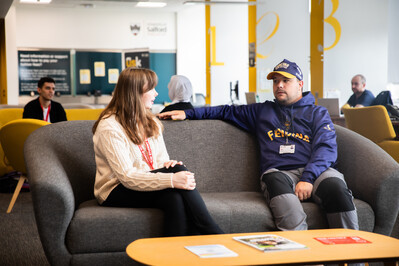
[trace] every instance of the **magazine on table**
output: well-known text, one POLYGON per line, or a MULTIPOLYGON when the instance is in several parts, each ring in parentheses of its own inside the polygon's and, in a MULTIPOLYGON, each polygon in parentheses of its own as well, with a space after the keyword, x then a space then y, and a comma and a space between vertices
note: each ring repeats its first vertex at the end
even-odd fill
POLYGON ((253 247, 257 249, 265 252, 272 251, 282 251, 287 250, 304 249, 308 248, 305 245, 298 243, 280 236, 267 234, 268 235, 249 235, 245 236, 233 237, 233 239, 249 246, 253 247))
POLYGON ((322 243, 327 245, 344 244, 367 244, 372 242, 357 236, 337 236, 335 237, 317 237, 313 239, 315 239, 322 243))
POLYGON ((222 245, 214 244, 216 245, 209 245, 189 246, 185 246, 186 249, 197 255, 201 258, 206 258, 227 257, 234 257, 239 255, 222 245))

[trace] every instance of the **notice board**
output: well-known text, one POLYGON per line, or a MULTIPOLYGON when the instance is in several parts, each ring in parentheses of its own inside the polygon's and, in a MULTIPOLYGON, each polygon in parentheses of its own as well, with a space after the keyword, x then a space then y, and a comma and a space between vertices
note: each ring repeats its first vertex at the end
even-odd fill
POLYGON ((55 81, 56 92, 60 92, 60 94, 71 94, 71 74, 70 51, 43 51, 45 50, 30 51, 20 50, 18 53, 19 85, 19 95, 29 95, 32 91, 37 92, 37 84, 41 77, 52 77, 55 81))
POLYGON ((122 56, 120 52, 115 52, 77 51, 75 55, 75 76, 76 94, 79 95, 96 94, 96 91, 102 94, 111 94, 113 91, 122 68, 122 56))
POLYGON ((168 86, 171 76, 176 75, 176 53, 158 53, 150 52, 150 69, 157 73, 158 79, 158 84, 156 88, 158 95, 155 100, 155 103, 159 104, 163 104, 165 102, 169 102, 171 101, 168 95, 168 86))

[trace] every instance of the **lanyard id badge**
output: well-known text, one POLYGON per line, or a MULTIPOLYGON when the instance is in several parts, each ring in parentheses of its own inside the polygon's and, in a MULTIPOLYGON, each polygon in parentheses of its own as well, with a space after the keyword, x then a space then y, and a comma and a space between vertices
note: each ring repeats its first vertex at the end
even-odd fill
POLYGON ((42 105, 40 105, 43 112, 43 120, 47 122, 49 122, 48 119, 49 119, 49 115, 51 108, 51 103, 48 107, 46 116, 44 116, 44 109, 42 105))
POLYGON ((153 163, 153 158, 151 149, 149 143, 147 139, 145 139, 145 144, 148 155, 148 157, 146 153, 145 153, 143 148, 139 144, 138 146, 141 152, 144 159, 149 166, 151 170, 154 170, 153 163))
POLYGON ((291 154, 295 153, 295 145, 293 144, 286 144, 284 145, 280 145, 279 154, 291 154))

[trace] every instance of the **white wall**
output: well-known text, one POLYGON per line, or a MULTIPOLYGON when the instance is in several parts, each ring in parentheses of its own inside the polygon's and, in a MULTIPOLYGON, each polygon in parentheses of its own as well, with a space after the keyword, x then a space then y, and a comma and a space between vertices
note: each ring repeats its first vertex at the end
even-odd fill
POLYGON ((123 6, 115 6, 88 8, 79 7, 73 8, 51 8, 33 5, 19 5, 17 9, 17 47, 23 47, 87 49, 124 49, 148 47, 153 50, 176 50, 176 30, 175 13, 169 12, 149 11, 145 9, 141 11, 131 10, 123 6), (145 29, 149 23, 161 23, 167 25, 167 34, 150 35, 145 29), (130 30, 131 23, 139 23, 142 27, 140 34, 135 37, 130 30))
MULTIPOLYGON (((352 94, 351 85, 351 80, 354 75, 361 74, 365 76, 367 81, 366 88, 373 92, 375 96, 381 91, 386 89, 387 84, 388 62, 388 0, 348 0, 344 1, 339 1, 339 6, 334 16, 339 22, 342 30, 341 37, 337 45, 324 53, 324 95, 332 91, 338 91, 337 95, 340 96, 340 107, 346 102, 352 94)), ((324 46, 328 47, 334 42, 335 34, 331 26, 325 23, 324 30, 324 46)), ((331 13, 331 1, 325 1, 325 18, 331 13)))
POLYGON ((70 8, 51 8, 40 5, 13 5, 6 17, 7 62, 8 104, 18 104, 18 80, 17 51, 22 48, 65 49, 102 49, 111 50, 119 49, 148 48, 155 51, 176 51, 176 16, 174 12, 166 12, 142 10, 130 10, 124 6, 111 6, 103 7, 99 6, 91 9, 80 7, 70 8), (154 34, 147 31, 146 27, 157 23, 166 26, 167 33, 154 34), (142 28, 139 35, 134 36, 130 29, 130 24, 140 24, 142 28))
POLYGON ((248 6, 235 4, 220 4, 211 6, 211 26, 214 26, 216 30, 216 47, 215 51, 210 51, 216 53, 216 62, 225 64, 220 66, 216 65, 211 65, 211 105, 229 104, 230 100, 230 82, 234 84, 239 80, 240 103, 246 103, 245 94, 248 90, 248 19, 248 6))
POLYGON ((398 14, 399 10, 399 1, 395 0, 389 0, 388 13, 389 11, 388 26, 388 55, 389 53, 388 60, 388 82, 391 83, 399 84, 399 48, 398 50, 399 44, 399 18, 398 14))
POLYGON ((287 59, 297 63, 301 69, 304 75, 304 91, 310 90, 308 77, 309 73, 310 37, 310 18, 308 4, 308 0, 258 0, 257 13, 257 53, 266 58, 257 58, 257 91, 262 101, 267 100, 271 100, 274 98, 272 90, 272 82, 266 79, 267 74, 272 71, 275 66, 284 59, 287 59), (273 36, 272 34, 277 24, 277 30, 273 36), (279 25, 277 22, 277 16, 279 19, 279 25))
POLYGON ((16 35, 16 10, 14 6, 11 6, 5 18, 6 43, 6 47, 7 47, 6 51, 7 79, 7 86, 8 90, 7 95, 7 104, 18 104, 18 57, 16 48, 17 44, 16 35))
MULTIPOLYGON (((140 12, 117 6, 97 7, 93 9, 77 8, 48 8, 38 5, 18 5, 14 3, 6 17, 8 104, 18 104, 18 81, 17 52, 18 48, 92 49, 117 49, 148 48, 154 50, 177 50, 177 73, 188 76, 192 82, 195 91, 205 93, 205 23, 204 6, 198 5, 183 10, 176 14, 172 12, 140 10, 140 12), (139 23, 144 27, 149 23, 163 23, 167 25, 168 34, 155 36, 143 32, 135 37, 130 31, 131 23, 139 23)), ((398 16, 399 4, 397 0, 347 0, 339 2, 338 10, 334 15, 341 25, 342 33, 340 41, 333 49, 325 51, 324 72, 324 96, 332 92, 339 94, 341 106, 351 95, 350 81, 352 76, 358 73, 364 74, 367 79, 367 87, 375 94, 386 88, 389 82, 399 82, 399 53, 397 47, 399 40, 398 16)), ((258 0, 257 11, 257 52, 266 58, 257 58, 257 88, 262 100, 273 99, 271 82, 266 80, 266 76, 278 62, 285 58, 297 62, 303 71, 305 78, 305 90, 309 90, 310 19, 309 10, 309 0, 258 0), (276 17, 274 13, 278 15, 280 23, 276 33, 269 40, 265 41, 276 25, 276 17)), ((239 80, 240 85, 241 101, 244 102, 243 93, 248 90, 248 60, 247 9, 246 5, 212 5, 211 10, 211 26, 216 26, 216 60, 226 65, 211 67, 212 105, 223 104, 229 102, 229 82, 239 80)), ((329 25, 325 23, 325 48, 333 42, 335 34, 329 25)), ((325 0, 325 16, 331 13, 331 1, 325 0)))
POLYGON ((206 74, 205 57, 206 59, 205 50, 206 43, 205 36, 205 5, 193 5, 177 13, 177 74, 187 76, 192 84, 194 93, 201 93, 206 95, 206 74))
MULTIPOLYGON (((393 80, 399 66, 399 60, 392 59, 388 65, 388 58, 395 58, 394 54, 398 54, 397 50, 398 26, 398 16, 394 16, 399 10, 397 1, 393 0, 346 0, 339 2, 338 9, 334 15, 341 27, 341 37, 337 45, 331 49, 324 52, 324 97, 332 97, 339 96, 341 106, 346 102, 352 93, 350 83, 352 77, 356 74, 360 73, 365 75, 367 79, 367 88, 376 95, 381 91, 386 89, 388 80, 386 80, 389 72, 393 80), (390 41, 392 51, 388 55, 388 27, 392 38, 397 38, 390 41), (392 7, 388 13, 388 1, 392 7)), ((266 76, 273 68, 279 62, 284 58, 297 62, 304 73, 304 90, 310 90, 309 83, 310 27, 309 0, 292 1, 288 0, 259 0, 257 8, 257 17, 259 21, 257 29, 257 52, 267 57, 263 59, 257 58, 257 88, 262 100, 267 99, 273 99, 271 82, 266 80, 266 76), (276 18, 275 13, 279 16, 280 22, 277 32, 268 40, 261 44, 272 32, 276 24, 276 18)), ((332 45, 335 39, 335 31, 328 23, 324 23, 324 48, 332 45)), ((325 18, 329 16, 332 11, 332 1, 324 0, 325 18)))

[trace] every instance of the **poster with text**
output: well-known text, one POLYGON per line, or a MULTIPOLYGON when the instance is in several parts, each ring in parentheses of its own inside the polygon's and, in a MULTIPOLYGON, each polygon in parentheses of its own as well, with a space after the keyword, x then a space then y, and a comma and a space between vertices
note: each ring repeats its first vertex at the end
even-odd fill
POLYGON ((71 75, 70 71, 71 67, 70 56, 70 51, 46 51, 42 50, 34 51, 28 51, 20 50, 18 53, 19 81, 19 95, 29 95, 32 91, 37 92, 37 84, 41 77, 52 77, 55 81, 56 92, 63 94, 71 94, 71 75))

